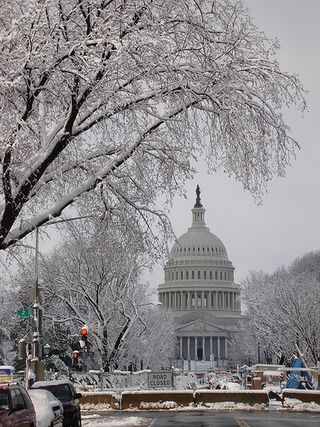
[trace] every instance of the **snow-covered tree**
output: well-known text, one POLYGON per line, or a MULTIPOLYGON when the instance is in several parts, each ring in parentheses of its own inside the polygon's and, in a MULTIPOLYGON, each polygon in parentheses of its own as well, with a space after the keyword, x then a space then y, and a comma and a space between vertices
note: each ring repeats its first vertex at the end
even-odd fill
POLYGON ((136 342, 135 350, 138 360, 141 360, 141 364, 144 368, 148 368, 158 372, 165 365, 167 365, 174 360, 177 342, 174 332, 174 324, 171 311, 163 309, 161 305, 156 306, 152 304, 145 306, 145 310, 143 310, 144 328, 139 325, 139 330, 137 334, 139 336, 139 340, 132 340, 129 343, 131 347, 136 342))
POLYGON ((62 341, 71 345, 79 342, 81 328, 85 323, 89 329, 89 338, 88 343, 94 366, 102 367, 106 370, 135 365, 148 355, 147 364, 155 366, 157 361, 163 364, 173 351, 172 319, 169 313, 158 309, 150 311, 150 292, 146 284, 141 281, 141 272, 148 266, 145 254, 144 241, 128 230, 121 234, 118 229, 113 229, 101 222, 98 227, 91 233, 78 227, 74 228, 63 244, 56 250, 41 264, 44 295, 44 335, 51 336, 51 347, 58 347, 62 341), (146 342, 150 351, 143 354, 140 350, 146 342), (68 329, 62 337, 61 326, 68 329))
POLYGON ((19 283, 15 281, 15 277, 11 277, 10 282, 4 280, 1 282, 0 297, 0 365, 15 365, 17 343, 20 338, 27 338, 31 341, 32 332, 29 320, 21 320, 16 313, 19 308, 28 308, 29 298, 22 290, 19 283))
POLYGON ((297 342, 302 350, 308 348, 308 357, 316 364, 320 350, 320 329, 319 310, 320 298, 319 294, 320 276, 320 252, 312 252, 296 260, 287 268, 282 268, 272 274, 258 273, 251 273, 243 283, 243 291, 244 303, 247 308, 247 318, 251 329, 255 331, 256 341, 255 346, 260 343, 262 352, 267 348, 270 358, 270 352, 279 359, 290 358, 295 350, 294 346, 297 342))
MULTIPOLYGON (((296 76, 280 69, 275 57, 277 46, 253 25, 240 0, 28 0, 0 0, 1 11, 0 90, 0 249, 10 248, 33 230, 58 216, 73 204, 75 209, 85 194, 94 193, 100 196, 108 211, 125 202, 144 219, 154 207, 153 203, 158 195, 167 192, 169 198, 191 172, 190 160, 199 154, 206 155, 210 171, 220 169, 240 180, 245 188, 257 195, 274 174, 283 175, 296 146, 282 117, 282 107, 294 104, 304 108, 300 84, 296 76)), ((87 201, 87 213, 94 213, 94 207, 87 201)))

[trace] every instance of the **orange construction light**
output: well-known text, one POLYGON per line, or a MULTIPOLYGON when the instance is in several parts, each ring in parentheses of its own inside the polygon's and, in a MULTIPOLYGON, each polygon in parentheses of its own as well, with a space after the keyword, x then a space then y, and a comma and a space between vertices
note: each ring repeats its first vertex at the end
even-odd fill
POLYGON ((81 336, 83 340, 86 340, 87 338, 88 333, 88 329, 87 325, 84 325, 81 329, 81 336))

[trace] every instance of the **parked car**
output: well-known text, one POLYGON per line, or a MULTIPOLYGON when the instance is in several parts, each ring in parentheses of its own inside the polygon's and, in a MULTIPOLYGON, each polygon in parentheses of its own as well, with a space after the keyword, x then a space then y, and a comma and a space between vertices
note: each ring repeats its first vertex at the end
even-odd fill
POLYGON ((8 385, 0 384, 0 427, 36 427, 36 413, 32 402, 26 390, 23 386, 14 384, 15 385, 8 385))
POLYGON ((42 389, 50 391, 57 399, 61 401, 63 406, 64 412, 64 417, 63 426, 66 427, 72 426, 73 427, 81 427, 81 422, 80 401, 81 393, 77 393, 72 383, 68 380, 55 380, 53 381, 40 381, 36 382, 32 385, 31 389, 42 389))
POLYGON ((61 401, 56 398, 52 393, 47 390, 37 389, 29 389, 28 392, 30 396, 34 406, 36 413, 37 427, 63 427, 64 410, 61 401))

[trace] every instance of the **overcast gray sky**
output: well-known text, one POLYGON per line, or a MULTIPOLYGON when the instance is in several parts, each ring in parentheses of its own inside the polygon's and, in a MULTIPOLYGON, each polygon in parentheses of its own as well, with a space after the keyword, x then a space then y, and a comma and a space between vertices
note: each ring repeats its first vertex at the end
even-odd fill
MULTIPOLYGON (((206 222, 212 232, 218 236, 224 243, 235 268, 235 276, 237 283, 245 278, 250 270, 274 271, 278 267, 289 264, 297 257, 307 252, 320 249, 320 199, 319 194, 320 172, 320 146, 318 140, 320 121, 320 24, 320 0, 244 0, 250 9, 254 23, 270 37, 279 39, 281 47, 278 57, 281 68, 298 74, 304 86, 309 92, 306 97, 309 111, 305 113, 303 118, 295 110, 285 114, 292 131, 292 136, 302 145, 296 160, 288 170, 285 178, 274 179, 269 185, 268 192, 264 197, 262 206, 257 206, 249 193, 244 192, 240 184, 222 174, 209 175, 198 173, 193 181, 186 183, 188 199, 176 198, 170 216, 176 235, 181 236, 191 224, 191 210, 195 201, 195 188, 198 183, 201 188, 202 203, 206 209, 206 222)), ((153 280, 162 281, 163 277, 162 268, 159 267, 153 280)))

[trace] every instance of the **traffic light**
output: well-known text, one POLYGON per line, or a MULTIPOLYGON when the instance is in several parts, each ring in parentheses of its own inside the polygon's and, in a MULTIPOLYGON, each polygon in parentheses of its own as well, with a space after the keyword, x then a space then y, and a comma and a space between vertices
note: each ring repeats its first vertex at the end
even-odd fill
POLYGON ((81 329, 81 338, 83 341, 87 341, 88 335, 88 329, 87 325, 84 325, 81 329))
POLYGON ((78 365, 79 350, 78 352, 78 350, 74 350, 72 354, 72 363, 74 366, 78 365))

